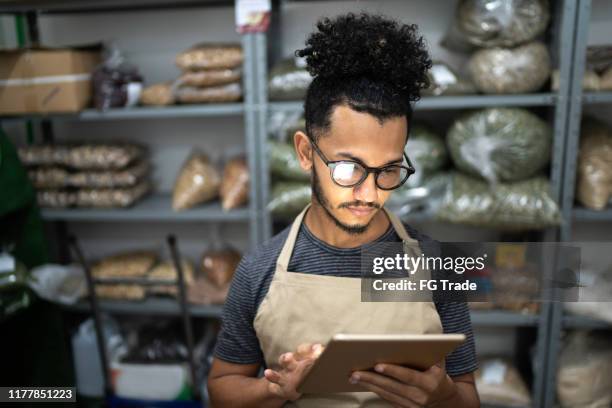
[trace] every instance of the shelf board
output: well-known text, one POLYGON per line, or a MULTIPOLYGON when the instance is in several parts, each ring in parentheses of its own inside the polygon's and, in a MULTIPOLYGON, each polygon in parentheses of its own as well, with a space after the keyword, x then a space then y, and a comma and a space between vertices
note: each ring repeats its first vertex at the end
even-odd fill
POLYGON ((612 323, 592 318, 581 316, 567 314, 563 316, 562 323, 563 328, 572 329, 612 329, 612 323))
POLYGON ((538 314, 526 314, 508 311, 498 310, 492 310, 488 311, 484 310, 474 310, 470 313, 471 315, 472 325, 480 327, 519 327, 523 326, 530 327, 538 326, 540 317, 538 314))
MULTIPOLYGON (((550 106, 554 105, 557 99, 556 94, 552 93, 541 93, 537 94, 499 95, 472 95, 450 96, 438 96, 424 97, 416 103, 415 109, 420 110, 451 109, 458 109, 475 108, 499 106, 550 106)), ((290 101, 288 102, 269 102, 270 110, 278 112, 287 111, 301 111, 303 108, 303 102, 299 101, 290 101)))
POLYGON ((170 195, 152 195, 144 198, 133 206, 129 208, 105 209, 89 208, 41 209, 43 219, 51 221, 150 221, 248 221, 250 212, 248 207, 238 208, 225 212, 218 201, 201 205, 195 208, 178 212, 174 211, 171 206, 172 199, 170 195))
POLYGON ((600 211, 588 209, 581 207, 577 207, 572 210, 572 216, 575 220, 582 221, 589 221, 593 222, 602 221, 612 221, 612 206, 600 211))
POLYGON ((582 100, 584 104, 599 104, 612 103, 612 92, 587 92, 583 93, 582 100))
MULTIPOLYGON (((115 300, 100 300, 99 305, 101 310, 109 313, 126 314, 179 316, 180 312, 179 304, 177 300, 168 298, 148 298, 141 301, 115 300)), ((198 305, 188 304, 191 316, 217 319, 221 317, 222 305, 198 305)), ((81 312, 90 312, 90 306, 88 300, 83 300, 74 305, 64 306, 66 309, 81 312)))
POLYGON ((158 9, 192 7, 233 6, 234 0, 176 0, 172 1, 166 0, 58 0, 28 0, 22 1, 14 0, 0 1, 0 13, 19 13, 33 11, 44 13, 72 13, 93 12, 124 11, 150 9, 158 9))
POLYGON ((96 109, 87 109, 80 112, 74 113, 40 114, 30 114, 15 116, 3 116, 1 121, 17 121, 33 119, 56 119, 82 121, 116 120, 133 119, 154 119, 171 118, 194 117, 206 117, 225 116, 242 115, 245 109, 243 103, 229 103, 227 104, 208 104, 180 105, 161 107, 148 107, 114 108, 104 111, 100 111, 96 109))

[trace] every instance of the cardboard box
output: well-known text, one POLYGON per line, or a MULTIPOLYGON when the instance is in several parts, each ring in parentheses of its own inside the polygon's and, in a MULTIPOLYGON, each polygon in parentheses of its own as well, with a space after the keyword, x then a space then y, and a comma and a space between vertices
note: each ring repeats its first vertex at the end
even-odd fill
POLYGON ((95 46, 76 48, 45 48, 13 50, 0 50, 0 114, 47 113, 62 113, 77 112, 88 106, 92 98, 91 74, 100 61, 100 46, 95 46))

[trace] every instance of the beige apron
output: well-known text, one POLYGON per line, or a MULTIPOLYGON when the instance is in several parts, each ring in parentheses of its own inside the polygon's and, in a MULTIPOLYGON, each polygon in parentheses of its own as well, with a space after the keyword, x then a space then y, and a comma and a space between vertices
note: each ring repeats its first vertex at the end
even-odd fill
MULTIPOLYGON (((283 353, 296 350, 301 343, 320 343, 325 345, 333 335, 338 333, 359 334, 419 334, 444 332, 434 302, 361 302, 361 279, 302 273, 287 270, 299 229, 309 205, 296 217, 277 261, 276 271, 267 294, 260 305, 254 320, 254 326, 267 366, 271 368, 277 366, 279 356, 283 353)), ((285 407, 314 408, 324 407, 345 408, 365 407, 372 408, 391 406, 372 392, 354 392, 330 394, 305 394, 297 401, 285 404, 285 407)), ((399 236, 414 251, 413 255, 420 255, 419 243, 408 235, 403 225, 394 214, 384 209, 392 225, 399 236)))

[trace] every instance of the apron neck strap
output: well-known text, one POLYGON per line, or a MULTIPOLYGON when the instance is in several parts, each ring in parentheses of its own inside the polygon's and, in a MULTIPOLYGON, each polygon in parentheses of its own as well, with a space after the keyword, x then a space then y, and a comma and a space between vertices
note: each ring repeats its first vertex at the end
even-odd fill
MULTIPOLYGON (((285 243, 277 260, 277 265, 278 269, 285 272, 288 271, 288 266, 298 233, 304 217, 311 204, 309 203, 294 220, 285 243)), ((416 240, 409 236, 403 224, 395 214, 383 207, 382 207, 390 221, 391 224, 400 238, 405 242, 417 242, 416 240)))

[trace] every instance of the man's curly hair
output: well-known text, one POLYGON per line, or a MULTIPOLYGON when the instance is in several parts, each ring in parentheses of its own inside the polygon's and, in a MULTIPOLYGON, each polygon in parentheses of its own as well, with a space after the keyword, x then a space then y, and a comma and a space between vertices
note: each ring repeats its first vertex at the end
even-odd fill
POLYGON ((357 111, 371 114, 381 122, 392 117, 407 116, 409 126, 412 118, 412 103, 420 98, 420 91, 429 85, 427 73, 432 64, 423 38, 418 34, 417 26, 404 24, 380 15, 373 15, 364 12, 358 15, 351 13, 331 18, 322 18, 316 23, 317 30, 308 37, 305 48, 296 51, 295 56, 306 57, 307 69, 314 78, 308 89, 304 106, 307 134, 316 140, 330 127, 330 118, 333 108, 339 105, 346 105, 357 111))

